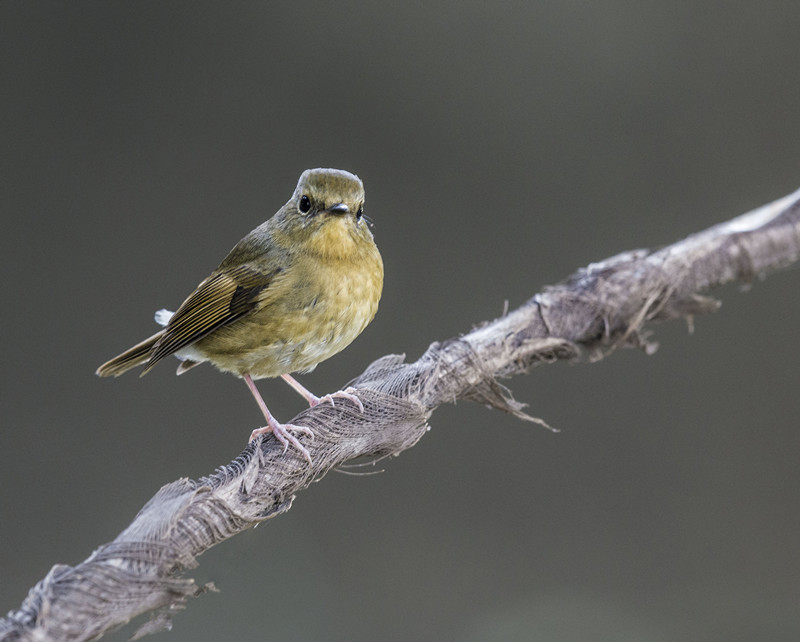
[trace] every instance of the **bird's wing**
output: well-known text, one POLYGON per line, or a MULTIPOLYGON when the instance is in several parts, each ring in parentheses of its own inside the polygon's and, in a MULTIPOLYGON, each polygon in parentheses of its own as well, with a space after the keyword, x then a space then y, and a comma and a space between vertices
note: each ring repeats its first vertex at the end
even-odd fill
POLYGON ((280 268, 267 272, 261 271, 249 266, 239 266, 214 273, 203 281, 189 297, 184 301, 169 321, 160 340, 156 343, 142 373, 146 373, 161 359, 197 341, 218 328, 239 318, 253 309, 258 295, 267 287, 281 271, 280 268))

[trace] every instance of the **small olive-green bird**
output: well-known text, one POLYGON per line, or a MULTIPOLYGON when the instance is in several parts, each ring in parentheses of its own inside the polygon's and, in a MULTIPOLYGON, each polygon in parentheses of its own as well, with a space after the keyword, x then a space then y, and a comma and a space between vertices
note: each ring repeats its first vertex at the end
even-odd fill
POLYGON ((143 375, 168 354, 180 358, 177 375, 205 361, 245 380, 268 424, 252 432, 250 439, 271 431, 284 446, 284 453, 290 443, 311 461, 308 451, 290 431, 314 435, 307 427, 280 423, 272 416, 252 380, 280 376, 313 406, 336 397, 349 399, 363 411, 363 405, 350 388, 318 398, 293 378, 290 373, 311 371, 317 364, 346 348, 363 330, 376 314, 383 284, 383 263, 363 213, 364 189, 360 179, 347 171, 332 169, 310 169, 303 173, 290 200, 271 218, 242 238, 212 274, 201 282, 174 313, 160 309, 155 318, 165 328, 97 368, 98 376, 116 376, 144 363, 143 375))

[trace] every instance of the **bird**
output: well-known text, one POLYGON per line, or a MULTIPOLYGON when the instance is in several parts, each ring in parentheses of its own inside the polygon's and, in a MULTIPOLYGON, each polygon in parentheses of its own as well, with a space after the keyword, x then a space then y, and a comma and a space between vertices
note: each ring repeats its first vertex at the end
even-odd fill
POLYGON ((324 401, 334 404, 334 398, 348 399, 363 412, 363 405, 351 388, 317 397, 298 382, 291 374, 309 372, 322 362, 347 347, 375 317, 382 292, 384 271, 382 259, 364 213, 364 188, 360 177, 341 169, 319 168, 303 171, 290 200, 271 217, 240 240, 212 273, 204 279, 174 312, 159 310, 154 317, 164 328, 100 366, 95 373, 101 377, 116 376, 142 364, 142 377, 164 358, 173 354, 179 359, 178 376, 205 361, 244 380, 266 420, 266 426, 251 431, 250 440, 271 431, 286 451, 291 443, 311 465, 310 453, 292 432, 314 437, 310 428, 276 421, 253 382, 258 379, 281 377, 313 407, 324 401))

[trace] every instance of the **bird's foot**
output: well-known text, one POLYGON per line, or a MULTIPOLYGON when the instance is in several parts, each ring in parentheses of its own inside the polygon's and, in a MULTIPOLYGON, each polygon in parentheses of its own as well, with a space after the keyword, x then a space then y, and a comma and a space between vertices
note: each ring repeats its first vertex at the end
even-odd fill
POLYGON ((314 407, 324 402, 328 402, 334 407, 334 398, 347 399, 358 407, 362 414, 364 411, 364 405, 355 393, 356 389, 349 386, 347 389, 325 395, 321 397, 311 396, 314 397, 308 400, 311 407, 314 407))
POLYGON ((273 419, 267 426, 253 430, 249 439, 250 443, 259 436, 272 431, 278 441, 283 444, 284 448, 283 453, 286 453, 290 444, 298 450, 308 462, 309 464, 313 463, 309 452, 291 432, 294 431, 310 436, 313 441, 314 435, 312 430, 306 427, 293 424, 282 424, 273 419))

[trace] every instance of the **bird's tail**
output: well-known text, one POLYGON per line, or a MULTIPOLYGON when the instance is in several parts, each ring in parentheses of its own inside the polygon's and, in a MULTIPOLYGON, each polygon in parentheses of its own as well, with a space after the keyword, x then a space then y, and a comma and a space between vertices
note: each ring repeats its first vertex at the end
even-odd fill
POLYGON ((153 347, 163 334, 162 330, 132 347, 102 365, 96 370, 96 374, 101 377, 112 376, 118 376, 132 368, 145 363, 149 360, 151 353, 153 347))

